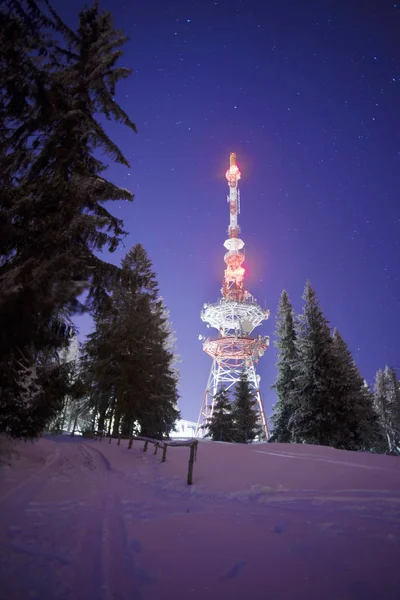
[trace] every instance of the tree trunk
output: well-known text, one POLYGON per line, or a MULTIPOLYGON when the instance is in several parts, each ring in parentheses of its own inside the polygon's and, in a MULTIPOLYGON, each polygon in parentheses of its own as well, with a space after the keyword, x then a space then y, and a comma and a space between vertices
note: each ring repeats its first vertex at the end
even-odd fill
POLYGON ((94 431, 95 429, 97 416, 98 414, 97 408, 93 410, 93 414, 91 424, 91 430, 94 431))
POLYGON ((69 400, 68 397, 67 397, 64 402, 64 406, 63 408, 60 426, 61 431, 62 430, 64 430, 65 422, 66 418, 66 414, 69 400))
POLYGON ((71 435, 73 436, 75 433, 76 428, 78 420, 78 411, 75 416, 74 423, 73 422, 73 427, 71 435))
POLYGON ((121 435, 125 437, 128 437, 132 435, 133 427, 133 417, 130 415, 124 415, 122 419, 121 431, 121 435))
POLYGON ((120 430, 120 432, 121 436, 125 437, 128 435, 128 431, 127 424, 125 419, 122 419, 120 430))
MULTIPOLYGON (((94 404, 93 407, 93 414, 92 418, 91 429, 93 430, 95 429, 96 421, 99 412, 98 407, 98 399, 96 399, 94 404)), ((103 426, 104 428, 104 423, 103 426)), ((99 427, 98 428, 99 430, 99 427)))
POLYGON ((109 436, 111 435, 112 419, 112 415, 109 420, 108 425, 107 435, 109 436))
POLYGON ((98 425, 98 429, 99 431, 103 431, 105 428, 105 422, 106 410, 105 408, 101 410, 99 414, 98 425))
POLYGON ((113 436, 117 436, 119 433, 119 428, 122 415, 121 413, 121 409, 118 401, 117 400, 116 404, 114 416, 113 431, 113 436))

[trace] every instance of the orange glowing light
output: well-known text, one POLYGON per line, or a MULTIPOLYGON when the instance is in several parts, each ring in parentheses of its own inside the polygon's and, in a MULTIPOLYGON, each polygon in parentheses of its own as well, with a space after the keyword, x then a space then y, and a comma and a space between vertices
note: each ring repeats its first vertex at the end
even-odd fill
POLYGON ((227 170, 226 175, 227 180, 230 181, 232 180, 237 181, 241 178, 241 174, 237 166, 235 164, 234 166, 227 170))
POLYGON ((239 267, 234 269, 232 269, 228 267, 225 271, 225 280, 227 283, 230 282, 234 282, 237 284, 241 283, 244 277, 245 271, 243 267, 239 267))
POLYGON ((235 187, 237 183, 237 181, 241 178, 241 174, 237 165, 236 164, 236 154, 234 153, 230 153, 230 167, 227 171, 226 173, 226 177, 231 187, 235 187))

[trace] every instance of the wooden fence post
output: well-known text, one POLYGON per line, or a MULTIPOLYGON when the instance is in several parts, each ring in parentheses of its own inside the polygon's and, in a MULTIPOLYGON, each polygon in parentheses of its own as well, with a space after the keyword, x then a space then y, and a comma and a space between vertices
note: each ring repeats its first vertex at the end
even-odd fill
MULTIPOLYGON (((197 460, 198 443, 197 439, 191 441, 177 442, 155 440, 138 436, 138 437, 131 435, 130 438, 123 438, 120 434, 117 438, 117 445, 120 445, 122 439, 129 439, 128 445, 128 449, 132 448, 135 439, 139 441, 143 440, 144 444, 142 451, 147 452, 149 443, 153 443, 154 447, 153 455, 158 455, 158 450, 162 448, 162 458, 161 462, 166 462, 168 446, 186 446, 190 448, 190 452, 187 477, 187 485, 193 485, 193 476, 194 464, 197 460)), ((99 435, 100 441, 108 435, 99 435)), ((109 433, 109 443, 111 443, 112 435, 109 433)))
POLYGON ((193 471, 194 456, 195 450, 195 444, 191 444, 190 449, 190 455, 188 469, 187 485, 192 485, 193 471))
POLYGON ((168 444, 164 443, 162 459, 162 462, 166 462, 167 445, 168 444))

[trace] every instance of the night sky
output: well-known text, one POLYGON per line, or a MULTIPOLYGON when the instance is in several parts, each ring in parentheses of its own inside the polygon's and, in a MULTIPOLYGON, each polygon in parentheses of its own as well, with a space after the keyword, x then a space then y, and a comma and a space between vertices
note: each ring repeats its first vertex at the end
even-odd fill
MULTIPOLYGON (((400 368, 400 283, 399 278, 400 240, 400 5, 389 1, 207 0, 129 2, 120 0, 103 0, 102 6, 113 13, 115 22, 130 38, 121 64, 133 68, 134 74, 119 86, 117 99, 138 126, 137 136, 119 126, 110 126, 110 134, 131 162, 131 168, 110 166, 108 178, 135 193, 134 203, 110 204, 111 211, 123 219, 129 235, 123 247, 109 258, 117 264, 132 245, 140 241, 149 253, 176 332, 177 349, 181 359, 180 409, 184 418, 197 419, 211 363, 198 340, 198 334, 211 333, 200 320, 201 305, 218 300, 224 268, 223 255, 229 216, 225 175, 231 151, 236 152, 242 175, 240 224, 246 252, 247 287, 263 307, 271 308, 271 319, 255 332, 273 336, 277 304, 283 287, 287 290, 297 312, 302 309, 301 295, 307 278, 314 286, 326 317, 337 327, 348 344, 364 377, 372 384, 376 369, 389 365, 400 368)), ((272 345, 258 365, 265 408, 269 416, 275 398, 269 387, 274 382, 276 355, 272 345)), ((80 0, 57 0, 52 3, 69 23, 76 23, 80 0)), ((78 319, 81 339, 91 328, 88 316, 78 319)))

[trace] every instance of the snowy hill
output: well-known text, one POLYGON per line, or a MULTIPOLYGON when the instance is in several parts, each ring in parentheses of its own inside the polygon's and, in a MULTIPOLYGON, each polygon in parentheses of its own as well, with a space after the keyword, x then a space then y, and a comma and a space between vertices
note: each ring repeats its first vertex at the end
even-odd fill
POLYGON ((165 465, 150 450, 144 454, 138 441, 130 451, 125 440, 118 445, 61 436, 15 447, 20 458, 0 472, 0 585, 2 599, 125 600, 248 599, 307 600, 396 600, 400 599, 400 458, 362 454, 304 445, 258 444, 247 446, 200 442, 192 487, 185 486, 189 448, 169 448, 165 465))

